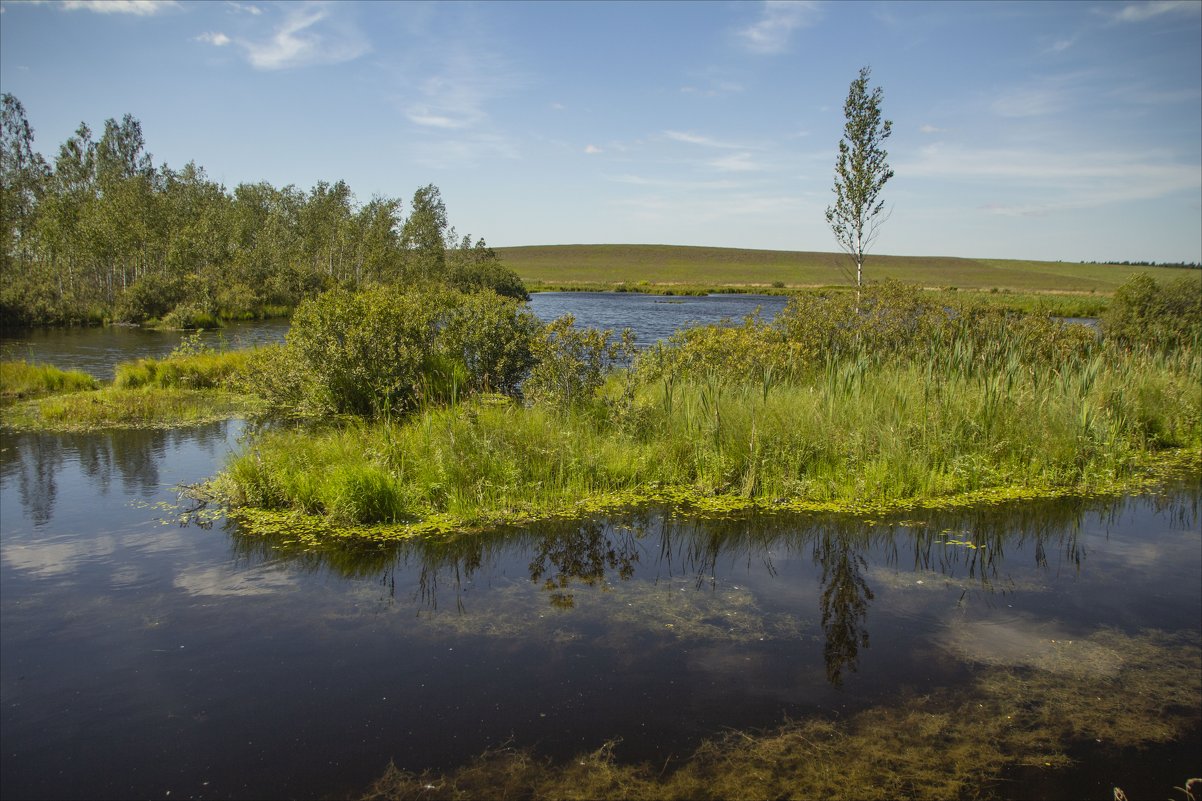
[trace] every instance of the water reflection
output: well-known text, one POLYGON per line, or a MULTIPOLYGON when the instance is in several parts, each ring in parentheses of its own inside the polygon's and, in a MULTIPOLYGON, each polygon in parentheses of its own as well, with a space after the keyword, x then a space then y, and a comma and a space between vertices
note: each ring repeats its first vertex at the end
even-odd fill
MULTIPOLYGON (((791 618, 766 626, 760 621, 754 631, 798 632, 806 619, 819 618, 826 679, 836 689, 857 669, 863 652, 870 648, 868 618, 878 589, 959 589, 958 609, 963 607, 970 595, 987 599, 1042 587, 1030 570, 1053 579, 1079 575, 1087 556, 1080 534, 1086 514, 1116 521, 1133 504, 1156 508, 1155 496, 1143 500, 1123 499, 1105 503, 1069 500, 927 514, 917 519, 862 519, 829 515, 747 516, 705 521, 678 515, 667 509, 651 508, 584 522, 562 522, 469 534, 443 540, 421 539, 393 546, 341 547, 314 552, 303 550, 280 537, 249 535, 230 522, 226 527, 237 558, 249 567, 286 561, 308 572, 328 571, 345 578, 374 578, 390 603, 396 602, 398 576, 416 576, 416 585, 407 595, 417 607, 437 612, 443 595, 452 595, 454 614, 497 616, 502 612, 469 608, 470 591, 477 579, 495 577, 506 555, 527 554, 526 580, 541 593, 550 609, 566 614, 577 608, 585 592, 591 609, 608 593, 611 607, 629 596, 616 590, 628 583, 681 591, 685 585, 714 596, 715 601, 675 601, 672 609, 662 608, 663 624, 679 636, 717 637, 721 632, 752 631, 727 625, 738 607, 767 619, 770 615, 762 600, 733 593, 730 577, 740 563, 748 574, 776 575, 779 563, 812 563, 817 592, 798 600, 811 606, 778 612, 791 618), (1008 551, 1028 557, 1008 566, 1008 551)), ((1187 494, 1193 501, 1172 506, 1174 524, 1188 532, 1198 528, 1198 491, 1196 487, 1187 494)), ((512 630, 493 621, 485 624, 492 631, 512 630)))
MULTIPOLYGON (((75 463, 87 486, 81 493, 91 496, 108 496, 115 478, 120 484, 120 495, 150 498, 172 480, 163 474, 168 458, 181 449, 209 454, 226 445, 237 425, 225 421, 178 430, 152 430, 130 429, 96 433, 66 433, 58 435, 3 431, 0 436, 0 481, 17 483, 17 495, 26 518, 37 527, 45 527, 53 519, 62 481, 72 481, 74 476, 63 468, 75 463)), ((175 475, 183 467, 177 455, 171 472, 175 475)))

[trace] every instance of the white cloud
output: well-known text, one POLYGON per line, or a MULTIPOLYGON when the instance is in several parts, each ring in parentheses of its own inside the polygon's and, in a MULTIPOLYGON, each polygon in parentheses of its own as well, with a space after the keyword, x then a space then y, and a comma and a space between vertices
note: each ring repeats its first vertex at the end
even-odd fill
POLYGON ((1076 38, 1060 39, 1053 42, 1048 48, 1049 52, 1057 53, 1066 51, 1074 45, 1077 39, 1076 38))
POLYGON ((787 47, 792 31, 812 25, 818 14, 818 3, 807 0, 764 0, 760 20, 738 32, 739 37, 749 49, 756 52, 769 54, 783 51, 787 47))
POLYGON ((328 6, 321 4, 307 4, 286 12, 285 18, 268 40, 258 42, 238 40, 238 44, 244 51, 251 65, 261 70, 278 70, 318 64, 333 64, 352 60, 369 51, 369 45, 353 27, 331 17, 328 6))
POLYGON ((603 151, 601 148, 592 144, 588 144, 584 149, 584 153, 592 155, 602 153, 603 151))
POLYGON ((1063 93, 1055 87, 1038 86, 1013 89, 1002 94, 991 103, 990 108, 995 114, 1005 117, 1030 117, 1050 114, 1062 108, 1064 100, 1063 93))
POLYGON ((234 13, 247 13, 257 17, 262 14, 262 9, 254 5, 241 3, 230 0, 225 5, 234 13))
POLYGON ((929 124, 925 124, 920 127, 920 132, 927 134, 931 134, 940 133, 946 130, 929 124))
POLYGON ((177 0, 68 0, 61 6, 65 10, 71 11, 78 10, 86 10, 102 14, 128 14, 138 16, 150 16, 169 9, 181 7, 177 0))
POLYGON ((938 144, 921 148, 918 159, 895 165, 897 175, 943 179, 975 183, 986 189, 1022 192, 1032 200, 1020 204, 990 203, 983 208, 994 213, 1025 216, 1069 209, 1092 208, 1135 200, 1146 200, 1202 189, 1202 165, 1173 162, 1162 153, 1103 151, 1065 153, 1039 150, 947 148, 938 144))
POLYGON ((205 32, 195 37, 195 41, 211 44, 215 46, 220 47, 230 44, 231 40, 226 34, 219 32, 205 32))
POLYGON ((745 146, 720 141, 709 137, 688 132, 684 132, 672 130, 665 130, 662 135, 668 139, 679 142, 707 147, 725 149, 740 149, 745 146))
POLYGON ((1140 22, 1170 13, 1186 13, 1195 14, 1202 10, 1202 4, 1194 0, 1153 0, 1149 2, 1140 2, 1127 4, 1117 12, 1113 12, 1108 9, 1100 9, 1098 13, 1103 13, 1118 22, 1140 22))
POLYGON ((708 165, 721 171, 730 172, 739 172, 760 171, 766 168, 753 160, 750 152, 739 152, 708 161, 708 165))
POLYGON ((406 115, 410 121, 422 126, 435 128, 450 129, 466 127, 467 123, 461 120, 457 120, 447 116, 429 112, 427 107, 416 107, 408 111, 406 115))

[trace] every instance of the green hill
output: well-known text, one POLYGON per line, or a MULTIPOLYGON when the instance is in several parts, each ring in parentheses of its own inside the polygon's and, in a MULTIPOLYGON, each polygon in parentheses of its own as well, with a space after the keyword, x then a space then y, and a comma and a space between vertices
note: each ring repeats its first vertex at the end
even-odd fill
MULTIPOLYGON (((531 288, 612 288, 624 283, 635 287, 644 281, 653 286, 733 287, 766 288, 779 281, 789 288, 848 284, 839 266, 849 261, 844 254, 659 245, 556 245, 496 248, 506 266, 516 271, 531 288)), ((1024 292, 1110 293, 1134 273, 1152 270, 1161 281, 1184 275, 1202 276, 1198 269, 1014 260, 870 255, 865 262, 865 279, 872 281, 890 278, 927 287, 1024 292)))

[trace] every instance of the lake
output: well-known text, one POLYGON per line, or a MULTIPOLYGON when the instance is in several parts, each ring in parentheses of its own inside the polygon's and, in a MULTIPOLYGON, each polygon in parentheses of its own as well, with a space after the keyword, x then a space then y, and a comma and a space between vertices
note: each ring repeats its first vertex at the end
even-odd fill
MULTIPOLYGON (((574 314, 577 326, 633 330, 641 347, 666 337, 679 328, 706 323, 737 322, 760 309, 765 319, 771 319, 788 302, 785 297, 735 294, 678 297, 628 293, 577 292, 549 292, 532 294, 529 307, 544 322, 568 313, 574 314)), ((61 368, 82 370, 100 379, 111 380, 116 363, 140 357, 165 357, 187 336, 187 332, 150 330, 127 326, 83 328, 0 329, 0 359, 47 362, 61 368)), ((203 334, 206 342, 223 342, 230 347, 245 347, 283 340, 289 325, 288 320, 229 322, 224 329, 203 334)))
MULTIPOLYGON (((1165 797, 1197 770, 1202 718, 1202 485, 1194 478, 1150 494, 1100 501, 1044 502, 867 519, 844 516, 744 516, 709 520, 654 507, 589 520, 521 527, 403 545, 308 552, 285 540, 249 536, 228 520, 180 499, 177 487, 213 475, 246 434, 240 421, 182 429, 71 434, 0 433, 0 739, 3 798, 322 798, 360 796, 391 762, 404 771, 454 772, 488 749, 524 748, 560 767, 611 742, 618 765, 650 763, 652 775, 678 772, 702 742, 762 743, 776 732, 837 731, 819 754, 905 755, 925 770, 946 771, 962 752, 981 756, 966 797, 987 790, 1011 798, 1111 798, 1117 784, 1131 797, 1165 797), (930 755, 895 747, 896 742, 925 742, 930 755)), ((97 329, 66 333, 62 361, 42 336, 51 363, 84 358, 100 372, 118 346, 97 329)), ((698 314, 699 306, 628 295, 633 323, 656 314, 698 314)), ((576 307, 578 321, 609 326, 613 306, 591 307, 576 307)), ((831 771, 857 782, 865 767, 828 756, 831 771)), ((556 317, 579 293, 544 300, 556 317)), ((751 775, 732 749, 729 771, 751 775)))

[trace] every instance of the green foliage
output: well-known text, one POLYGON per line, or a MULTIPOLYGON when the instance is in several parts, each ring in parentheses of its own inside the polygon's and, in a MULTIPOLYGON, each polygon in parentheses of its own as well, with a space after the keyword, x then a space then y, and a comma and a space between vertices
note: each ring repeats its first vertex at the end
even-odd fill
MULTIPOLYGON (((868 287, 857 305, 850 293, 805 296, 769 325, 753 317, 734 327, 709 326, 686 331, 643 353, 624 375, 610 372, 632 349, 631 337, 575 328, 570 317, 512 334, 518 347, 529 338, 533 366, 521 389, 530 403, 495 402, 483 394, 453 406, 410 403, 411 417, 315 434, 278 432, 267 435, 231 467, 226 480, 231 499, 338 516, 350 508, 344 498, 347 475, 381 499, 353 507, 352 523, 380 522, 365 510, 378 507, 419 520, 441 515, 466 522, 562 512, 609 498, 685 497, 766 505, 829 504, 841 507, 881 506, 1030 492, 1088 494, 1137 479, 1166 452, 1196 454, 1202 443, 1202 356, 1196 346, 1159 350, 1107 347, 1089 327, 965 304, 949 311, 912 288, 888 284, 868 287)), ((443 290, 420 305, 440 321, 418 363, 421 375, 462 373, 461 386, 471 391, 502 385, 473 382, 462 332, 481 331, 477 343, 502 341, 512 319, 486 304, 468 316, 465 296, 443 290)), ((413 388, 440 402, 455 391, 429 380, 413 388)), ((323 365, 294 362, 295 381, 304 382, 323 365)), ((352 362, 340 351, 327 361, 352 362)), ((352 319, 371 317, 360 307, 352 319)))
POLYGON ((249 387, 278 404, 309 414, 346 414, 373 417, 402 414, 424 404, 452 401, 469 394, 488 391, 515 394, 533 363, 531 344, 540 326, 535 317, 518 302, 487 291, 465 294, 433 284, 406 292, 382 285, 357 293, 337 288, 301 305, 295 313, 285 347, 264 349, 252 357, 251 370, 256 386, 249 387))
POLYGON ((1202 339, 1202 286, 1197 277, 1184 276, 1170 282, 1160 283, 1147 273, 1141 273, 1133 276, 1115 292, 1114 299, 1102 317, 1102 326, 1107 339, 1124 346, 1145 345, 1160 348, 1179 347, 1190 344, 1197 346, 1202 339))
POLYGON ((602 385, 609 370, 615 363, 634 356, 634 333, 627 328, 616 339, 611 330, 579 329, 575 327, 573 315, 565 315, 547 324, 539 333, 532 345, 535 365, 523 390, 530 400, 557 406, 572 406, 590 401, 602 385))
POLYGON ((307 193, 291 185, 278 189, 266 183, 238 185, 231 194, 192 162, 177 170, 155 165, 146 149, 140 123, 130 115, 105 121, 99 140, 85 124, 63 143, 51 169, 33 150, 33 132, 17 99, 5 93, 0 122, 0 325, 98 322, 105 318, 177 328, 215 327, 220 317, 244 319, 272 315, 334 287, 354 288, 376 283, 439 281, 467 290, 486 288, 516 298, 525 298, 524 286, 482 241, 473 246, 449 249, 446 208, 433 184, 417 191, 409 219, 402 219, 400 200, 379 197, 360 205, 346 182, 319 182, 307 193))
POLYGON ((878 87, 868 92, 869 68, 864 66, 852 83, 844 106, 845 124, 836 164, 834 185, 835 203, 826 210, 826 218, 841 248, 851 256, 857 266, 854 277, 857 288, 863 284, 862 271, 864 254, 878 234, 884 203, 879 198, 881 190, 894 173, 889 167, 883 143, 891 134, 892 121, 882 119, 881 107, 884 92, 878 87))
POLYGON ((529 300, 529 293, 517 274, 503 265, 494 250, 480 238, 473 246, 466 235, 462 242, 448 254, 448 269, 447 284, 463 292, 473 292, 488 288, 499 295, 521 300, 529 300))
POLYGON ((0 398, 9 399, 16 399, 48 394, 54 394, 96 389, 99 385, 95 378, 80 371, 65 371, 46 364, 29 363, 23 360, 0 362, 0 398))

